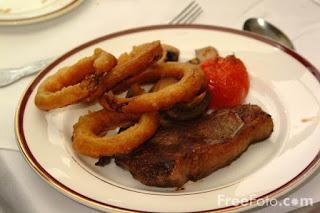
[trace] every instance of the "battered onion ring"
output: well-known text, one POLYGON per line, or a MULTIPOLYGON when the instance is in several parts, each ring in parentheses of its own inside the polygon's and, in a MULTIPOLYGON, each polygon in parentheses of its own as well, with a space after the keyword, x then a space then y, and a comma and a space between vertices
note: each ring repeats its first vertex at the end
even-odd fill
POLYGON ((118 64, 106 75, 102 79, 101 83, 97 85, 94 93, 89 96, 86 100, 86 102, 91 102, 97 99, 103 95, 107 91, 111 89, 120 82, 127 78, 138 74, 143 71, 149 66, 156 62, 162 55, 162 47, 159 41, 153 41, 155 42, 147 43, 134 47, 130 54, 125 53, 120 56, 118 60, 118 64))
POLYGON ((146 71, 124 83, 126 87, 127 84, 140 83, 144 83, 147 81, 154 81, 163 78, 173 77, 174 78, 180 79, 178 82, 161 90, 136 96, 131 98, 118 98, 109 93, 104 96, 110 104, 113 109, 124 112, 137 113, 155 111, 162 109, 166 109, 177 103, 191 100, 201 88, 204 83, 204 74, 198 66, 190 64, 173 62, 166 62, 168 63, 157 64, 153 66, 146 71))
MULTIPOLYGON (((149 72, 146 70, 140 74, 130 78, 128 78, 115 86, 112 90, 115 94, 119 94, 127 90, 134 82, 145 83, 153 83, 158 80, 159 80, 159 77, 153 72, 149 72), (136 80, 136 79, 141 79, 137 81, 136 80)), ((176 62, 178 60, 180 53, 179 49, 173 46, 165 44, 161 44, 162 48, 162 56, 157 62, 157 64, 161 64, 166 62, 173 61, 172 56, 174 54, 176 58, 176 62)))
POLYGON ((99 48, 97 48, 92 56, 83 58, 73 65, 62 68, 56 73, 50 76, 42 82, 38 89, 37 93, 35 97, 35 103, 38 108, 44 110, 49 110, 66 106, 75 103, 79 102, 90 95, 94 86, 94 84, 98 83, 98 78, 106 72, 111 70, 115 66, 117 62, 115 57, 99 48))
MULTIPOLYGON (((140 84, 153 83, 154 83, 161 79, 161 73, 152 68, 150 68, 145 71, 133 77, 129 78, 117 85, 112 89, 112 92, 115 94, 119 94, 124 92, 130 88, 130 86, 136 83, 140 84)), ((170 62, 165 62, 168 63, 170 62)))
POLYGON ((80 117, 79 121, 74 125, 73 140, 73 147, 75 151, 81 154, 97 158, 103 156, 111 156, 117 154, 123 154, 128 153, 153 136, 157 129, 159 124, 158 112, 143 113, 140 118, 139 114, 122 113, 110 111, 104 109, 99 111, 90 113, 84 116, 80 117), (100 133, 111 127, 112 128, 131 121, 137 121, 139 118, 139 122, 116 135, 108 136, 99 136, 100 133))

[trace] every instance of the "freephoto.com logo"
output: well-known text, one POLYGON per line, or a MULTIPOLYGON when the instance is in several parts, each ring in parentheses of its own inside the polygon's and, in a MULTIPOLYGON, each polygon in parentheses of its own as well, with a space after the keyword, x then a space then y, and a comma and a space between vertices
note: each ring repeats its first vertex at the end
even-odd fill
POLYGON ((311 198, 301 198, 287 197, 283 199, 279 200, 274 198, 256 198, 256 196, 252 195, 249 196, 245 198, 232 198, 227 196, 223 194, 219 194, 221 195, 218 195, 217 204, 220 206, 235 206, 239 205, 246 206, 250 205, 263 206, 276 206, 295 207, 312 206, 313 204, 313 199, 311 198))

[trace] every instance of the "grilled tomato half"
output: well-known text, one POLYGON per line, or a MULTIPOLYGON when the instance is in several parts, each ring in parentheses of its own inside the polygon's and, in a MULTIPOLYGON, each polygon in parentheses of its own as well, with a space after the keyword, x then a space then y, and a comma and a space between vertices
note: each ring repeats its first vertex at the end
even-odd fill
POLYGON ((246 97, 248 93, 249 87, 249 77, 246 68, 244 64, 240 59, 235 57, 234 54, 226 57, 220 57, 211 58, 201 63, 201 67, 207 75, 208 83, 208 90, 211 96, 211 101, 209 107, 213 109, 217 109, 236 106, 242 103, 246 97))

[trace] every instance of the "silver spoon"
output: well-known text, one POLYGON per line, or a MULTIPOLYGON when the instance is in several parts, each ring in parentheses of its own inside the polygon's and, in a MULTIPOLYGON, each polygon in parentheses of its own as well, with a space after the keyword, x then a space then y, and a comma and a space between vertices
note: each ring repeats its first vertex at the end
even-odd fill
POLYGON ((246 20, 243 26, 243 30, 253 32, 261 35, 265 37, 271 38, 271 39, 276 41, 291 49, 295 50, 294 46, 290 40, 283 32, 273 25, 265 20, 261 18, 251 18, 246 20))

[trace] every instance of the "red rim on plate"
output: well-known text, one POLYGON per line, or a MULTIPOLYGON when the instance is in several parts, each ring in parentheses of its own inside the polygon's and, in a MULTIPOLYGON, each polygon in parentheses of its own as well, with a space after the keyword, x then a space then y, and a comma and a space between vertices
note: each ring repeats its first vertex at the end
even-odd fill
MULTIPOLYGON (((230 28, 206 25, 155 25, 136 28, 122 31, 106 35, 90 41, 79 46, 66 53, 53 62, 40 73, 36 77, 24 93, 17 110, 16 115, 15 122, 16 133, 18 141, 18 145, 27 161, 38 174, 53 186, 63 193, 78 201, 80 200, 91 206, 101 206, 99 207, 126 212, 138 211, 133 209, 128 209, 111 205, 110 204, 98 201, 83 195, 66 186, 50 175, 39 163, 32 153, 28 146, 25 136, 23 126, 23 122, 26 105, 33 91, 39 83, 52 68, 53 68, 68 57, 83 49, 93 45, 102 41, 129 34, 145 31, 165 29, 175 29, 179 28, 194 29, 201 29, 225 32, 240 35, 264 42, 281 50, 295 59, 299 62, 309 71, 314 75, 316 79, 320 82, 320 72, 309 62, 299 54, 278 43, 255 34, 230 28)), ((242 208, 251 204, 255 205, 257 200, 263 199, 276 198, 286 193, 299 185, 304 180, 312 174, 319 165, 320 159, 320 153, 319 150, 314 159, 310 162, 308 166, 288 182, 270 192, 263 195, 255 199, 255 201, 250 201, 234 206, 229 206, 221 208, 213 209, 210 211, 217 211, 222 212, 242 208)), ((206 210, 207 212, 211 210, 206 210)))

